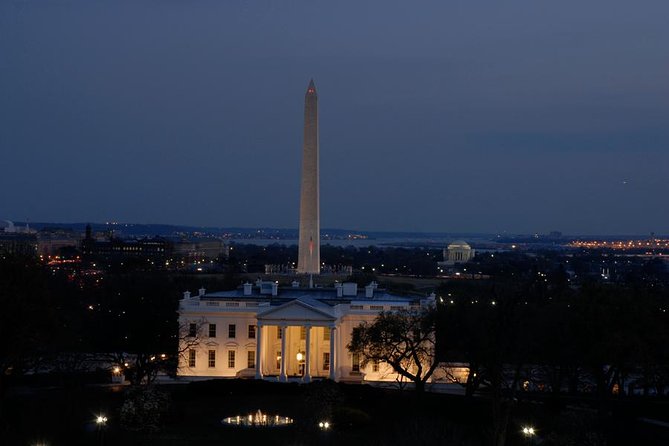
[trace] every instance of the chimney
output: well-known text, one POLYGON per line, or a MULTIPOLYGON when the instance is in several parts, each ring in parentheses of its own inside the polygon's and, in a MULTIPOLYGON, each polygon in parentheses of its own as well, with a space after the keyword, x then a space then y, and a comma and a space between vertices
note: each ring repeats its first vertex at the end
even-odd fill
POLYGON ((203 287, 198 290, 199 296, 200 297, 204 296, 206 292, 206 289, 203 287))
POLYGON ((243 294, 244 296, 248 296, 252 294, 252 284, 247 282, 243 284, 243 294))
POLYGON ((183 292, 183 299, 190 299, 191 296, 189 295, 191 294, 190 291, 187 291, 183 292))
POLYGON ((365 297, 368 298, 372 298, 374 294, 374 287, 373 283, 371 283, 365 287, 365 297))
POLYGON ((276 282, 272 282, 271 287, 271 295, 273 296, 277 296, 278 294, 278 283, 276 282))
POLYGON ((342 284, 343 291, 343 295, 346 296, 356 296, 357 294, 357 283, 347 282, 342 284))

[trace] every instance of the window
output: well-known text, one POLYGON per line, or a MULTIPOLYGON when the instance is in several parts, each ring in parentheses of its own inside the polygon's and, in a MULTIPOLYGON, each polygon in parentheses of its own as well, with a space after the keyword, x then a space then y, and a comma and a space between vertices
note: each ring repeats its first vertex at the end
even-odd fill
POLYGON ((189 351, 188 364, 189 367, 192 368, 196 367, 196 352, 194 349, 190 349, 189 351))
POLYGON ((279 369, 281 368, 281 351, 277 351, 276 356, 276 368, 279 369))
POLYGON ((195 323, 190 323, 189 326, 188 336, 191 337, 196 337, 197 333, 197 324, 195 323))
POLYGON ((301 326, 300 329, 300 340, 305 340, 306 338, 306 328, 305 326, 301 326))
POLYGON ((352 372, 359 372, 360 370, 360 357, 358 353, 353 353, 352 356, 352 372))
POLYGON ((216 336, 216 324, 209 324, 208 330, 210 339, 211 338, 215 338, 216 336))
POLYGON ((209 368, 213 368, 215 367, 216 359, 216 351, 214 350, 209 350, 208 353, 208 366, 209 368))
POLYGON ((378 360, 374 360, 372 363, 372 371, 375 372, 379 372, 379 362, 378 360))
POLYGON ((384 309, 383 305, 370 305, 370 310, 382 311, 384 309))
POLYGON ((234 324, 229 324, 228 329, 228 337, 231 338, 235 338, 236 336, 236 325, 234 324))
POLYGON ((235 353, 237 353, 233 350, 229 350, 228 353, 228 368, 235 368, 235 353))
POLYGON ((330 368, 330 353, 328 352, 324 352, 323 355, 323 370, 329 370, 330 368))
POLYGON ((247 354, 247 367, 250 368, 255 368, 255 351, 248 351, 247 354))
POLYGON ((248 325, 248 338, 251 339, 255 339, 256 337, 256 326, 254 325, 248 325))
POLYGON ((325 341, 329 341, 330 339, 331 328, 329 327, 324 327, 323 336, 323 340, 325 341))
POLYGON ((282 339, 282 331, 283 333, 282 327, 277 327, 277 339, 282 339))

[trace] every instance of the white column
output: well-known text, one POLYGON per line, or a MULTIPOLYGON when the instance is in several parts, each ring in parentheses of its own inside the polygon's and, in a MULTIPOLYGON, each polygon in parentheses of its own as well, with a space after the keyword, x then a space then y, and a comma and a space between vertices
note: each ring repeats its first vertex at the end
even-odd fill
POLYGON ((311 326, 306 324, 306 335, 305 339, 306 343, 306 350, 305 369, 304 382, 311 382, 310 363, 311 365, 310 359, 311 355, 310 340, 311 326))
POLYGON ((258 321, 256 329, 256 341, 255 364, 255 379, 263 379, 262 368, 262 325, 258 321))
POLYGON ((284 382, 287 380, 286 375, 286 363, 287 359, 286 350, 286 342, 287 332, 286 327, 287 326, 283 325, 278 327, 279 330, 281 330, 281 362, 280 375, 279 380, 284 382))
POLYGON ((330 363, 329 378, 334 381, 336 377, 335 371, 336 367, 335 340, 335 333, 336 327, 332 326, 334 327, 330 327, 330 363))

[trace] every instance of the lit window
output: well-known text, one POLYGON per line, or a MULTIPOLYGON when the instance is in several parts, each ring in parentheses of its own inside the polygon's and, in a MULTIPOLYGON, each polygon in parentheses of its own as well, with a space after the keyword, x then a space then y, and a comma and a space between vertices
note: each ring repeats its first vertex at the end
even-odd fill
POLYGON ((194 349, 190 349, 189 352, 188 365, 191 369, 192 368, 196 367, 196 352, 194 349))
POLYGON ((306 328, 305 326, 301 326, 300 329, 300 340, 305 340, 306 338, 306 328))
POLYGON ((214 350, 209 350, 208 353, 208 366, 209 368, 213 368, 215 367, 216 359, 216 351, 214 350))
POLYGON ((254 325, 248 325, 248 338, 251 339, 255 339, 256 337, 256 326, 254 325))
POLYGON ((211 338, 215 338, 216 336, 216 324, 209 324, 209 337, 211 338))
POLYGON ((372 371, 375 372, 379 372, 379 362, 378 360, 374 360, 372 363, 372 371))
POLYGON ((229 350, 228 353, 228 368, 235 368, 235 353, 237 353, 233 350, 229 350))
POLYGON ((358 353, 353 353, 352 356, 352 372, 359 372, 360 370, 360 357, 358 353))
POLYGON ((328 352, 324 352, 323 355, 323 370, 329 370, 330 368, 330 353, 328 352))
POLYGON ((282 327, 277 327, 277 339, 282 339, 282 331, 283 333, 282 327))
POLYGON ((228 337, 231 338, 235 338, 236 336, 236 325, 234 324, 229 324, 228 329, 228 337))
POLYGON ((250 368, 255 368, 255 351, 248 351, 247 354, 247 367, 250 368))
POLYGON ((324 327, 323 336, 323 340, 325 341, 329 341, 330 339, 331 328, 329 327, 324 327))

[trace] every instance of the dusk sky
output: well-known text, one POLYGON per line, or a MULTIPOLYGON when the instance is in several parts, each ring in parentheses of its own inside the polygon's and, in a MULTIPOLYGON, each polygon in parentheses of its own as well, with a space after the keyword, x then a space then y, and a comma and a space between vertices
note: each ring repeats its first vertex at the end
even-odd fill
POLYGON ((297 228, 304 94, 312 76, 318 89, 320 113, 321 224, 323 228, 454 232, 529 233, 557 230, 570 234, 669 234, 669 0, 554 0, 368 1, 2 0, 0 12, 0 219, 64 222, 119 222, 297 228))

